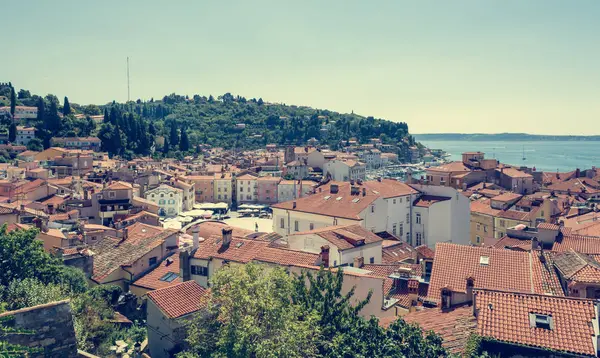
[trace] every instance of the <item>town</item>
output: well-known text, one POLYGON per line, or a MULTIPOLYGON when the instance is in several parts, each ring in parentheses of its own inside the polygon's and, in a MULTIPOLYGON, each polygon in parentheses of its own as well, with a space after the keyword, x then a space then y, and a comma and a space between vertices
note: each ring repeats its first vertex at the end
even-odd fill
MULTIPOLYGON (((132 325, 133 316, 143 316, 144 334, 134 345, 118 339, 110 349, 117 356, 144 354, 151 357, 168 357, 185 349, 187 340, 182 331, 190 317, 208 309, 215 277, 232 266, 259 265, 283 269, 291 275, 326 271, 343 273, 342 295, 352 291, 354 303, 366 300, 358 312, 362 318, 376 317, 384 330, 400 318, 439 335, 447 354, 463 355, 473 336, 480 337, 481 349, 491 354, 512 352, 527 356, 598 356, 600 277, 600 224, 597 203, 600 198, 600 170, 592 166, 568 172, 544 172, 488 158, 480 151, 462 153, 462 160, 449 162, 441 151, 411 145, 407 156, 399 160, 397 148, 372 137, 366 144, 348 137, 336 151, 312 138, 303 145, 268 144, 263 148, 242 151, 201 144, 196 154, 177 159, 140 156, 128 160, 105 152, 98 137, 53 137, 47 149, 26 149, 37 129, 29 126, 29 119, 37 118, 37 107, 0 107, 0 113, 17 124, 14 142, 1 145, 11 159, 0 166, 0 223, 6 226, 4 236, 33 230, 44 251, 68 266, 83 270, 91 287, 117 287, 128 304, 119 306, 112 321, 124 327, 132 325)), ((6 335, 9 343, 29 345, 66 356, 92 356, 76 346, 68 305, 63 300, 1 313, 0 317, 16 317, 17 328, 37 331, 25 340, 18 335, 6 335), (44 322, 56 336, 50 338, 40 329, 37 319, 52 312, 53 320, 44 322)))

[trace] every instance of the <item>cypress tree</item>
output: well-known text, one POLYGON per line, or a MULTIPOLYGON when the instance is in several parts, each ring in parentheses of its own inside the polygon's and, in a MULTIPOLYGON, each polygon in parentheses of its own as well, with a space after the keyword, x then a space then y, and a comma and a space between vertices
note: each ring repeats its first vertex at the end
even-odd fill
POLYGON ((44 99, 40 97, 38 100, 37 107, 37 120, 45 123, 45 104, 44 99))
POLYGON ((71 109, 70 104, 68 99, 69 98, 65 96, 64 98, 63 109, 63 115, 66 116, 70 114, 71 113, 71 109))
POLYGON ((9 139, 8 137, 9 142, 13 143, 16 139, 16 135, 17 127, 15 123, 14 122, 10 125, 9 130, 9 139))
POLYGON ((174 146, 177 146, 179 143, 179 135, 177 130, 176 123, 174 120, 171 124, 170 135, 170 144, 174 146))
POLYGON ((103 123, 109 123, 110 121, 110 120, 107 108, 105 106, 104 111, 104 116, 103 123))
POLYGON ((181 131, 181 139, 179 145, 179 147, 180 151, 185 152, 187 152, 189 149, 189 141, 187 133, 187 132, 182 126, 181 131))
POLYGON ((167 138, 164 139, 163 152, 165 156, 169 153, 170 147, 169 142, 167 138))
POLYGON ((15 92, 14 87, 11 87, 11 97, 10 110, 12 115, 14 116, 15 111, 16 107, 16 96, 15 92))

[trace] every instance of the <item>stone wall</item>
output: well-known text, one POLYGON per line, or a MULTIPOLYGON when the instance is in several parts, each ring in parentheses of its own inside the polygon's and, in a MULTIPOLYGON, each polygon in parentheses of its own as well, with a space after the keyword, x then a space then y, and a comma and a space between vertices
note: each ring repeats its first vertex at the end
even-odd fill
POLYGON ((42 352, 30 355, 30 357, 77 357, 77 347, 72 315, 70 306, 68 300, 64 300, 8 312, 0 314, 0 318, 5 320, 2 326, 12 328, 27 333, 5 333, 1 339, 15 345, 42 348, 42 352))

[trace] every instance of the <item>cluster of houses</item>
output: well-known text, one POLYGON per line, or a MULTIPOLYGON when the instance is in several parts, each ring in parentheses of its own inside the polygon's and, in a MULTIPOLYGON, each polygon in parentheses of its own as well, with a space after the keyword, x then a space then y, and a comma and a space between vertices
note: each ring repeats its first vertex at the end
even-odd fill
POLYGON ((482 336, 485 349, 492 353, 537 356, 549 354, 598 357, 600 278, 600 217, 596 203, 600 189, 600 171, 595 168, 564 173, 551 173, 497 163, 478 152, 463 154, 463 160, 428 169, 425 177, 406 183, 392 179, 366 180, 360 171, 383 162, 374 145, 354 154, 330 151, 312 146, 281 148, 269 145, 266 150, 240 153, 205 147, 203 158, 118 160, 93 149, 52 147, 41 152, 22 151, 13 162, 0 167, 0 221, 12 231, 37 226, 44 249, 87 273, 91 285, 115 284, 137 296, 147 309, 148 352, 151 357, 167 357, 185 347, 183 330, 187 320, 210 304, 210 278, 225 265, 242 265, 253 262, 285 269, 292 274, 321 268, 344 271, 344 293, 354 288, 357 300, 372 297, 359 313, 365 317, 378 316, 381 325, 389 326, 398 316, 439 333, 447 350, 460 355, 472 335, 482 336), (164 218, 177 215, 203 203, 225 203, 234 207, 245 202, 269 205, 272 211, 272 229, 264 232, 232 226, 218 220, 202 220, 175 230, 164 225, 164 218))

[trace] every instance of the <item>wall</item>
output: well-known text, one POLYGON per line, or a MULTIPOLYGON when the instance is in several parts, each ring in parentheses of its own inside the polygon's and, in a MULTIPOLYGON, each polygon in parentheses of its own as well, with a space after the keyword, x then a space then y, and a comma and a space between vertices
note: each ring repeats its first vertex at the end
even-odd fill
POLYGON ((310 223, 313 223, 314 229, 331 226, 340 225, 360 224, 362 220, 354 220, 342 218, 338 218, 331 216, 293 211, 273 208, 273 231, 283 236, 295 233, 294 221, 298 220, 298 232, 306 231, 310 231, 310 223), (280 222, 283 217, 284 221, 284 228, 281 228, 280 222))
POLYGON ((474 212, 471 212, 470 217, 470 230, 471 234, 470 238, 471 244, 476 245, 480 245, 484 243, 485 238, 494 237, 494 219, 492 216, 478 213, 474 212), (480 238, 480 242, 477 244, 477 236, 481 237, 480 238), (477 228, 479 223, 479 229, 477 228))
POLYGON ((7 333, 2 339, 10 343, 30 347, 35 347, 42 348, 43 352, 29 355, 32 357, 77 357, 77 347, 72 315, 69 301, 65 300, 27 308, 15 311, 11 311, 0 314, 0 318, 9 320, 3 323, 4 326, 22 330, 26 330, 31 332, 31 334, 15 334, 7 333))
POLYGON ((414 194, 412 195, 408 195, 384 199, 387 203, 386 231, 402 239, 406 240, 407 234, 411 232, 410 222, 412 202, 421 194, 414 194), (400 237, 400 224, 402 224, 403 231, 402 233, 402 237, 400 237), (396 234, 393 233, 394 223, 396 226, 396 234), (408 220, 406 219, 408 214, 408 220))
POLYGON ((147 323, 148 345, 151 358, 166 358, 170 357, 168 352, 174 348, 176 343, 180 343, 174 339, 174 331, 181 326, 176 320, 170 319, 164 315, 162 311, 157 307, 151 299, 147 299, 147 323))
POLYGON ((387 220, 388 206, 385 199, 381 198, 376 199, 373 203, 362 212, 359 215, 363 220, 361 224, 366 229, 375 233, 382 232, 387 230, 387 220), (372 207, 374 207, 374 211, 372 211, 372 207))
POLYGON ((369 264, 372 257, 375 264, 381 264, 382 256, 382 243, 380 242, 365 245, 341 251, 341 260, 340 264, 353 264, 355 258, 360 257, 364 257, 364 264, 369 264))

